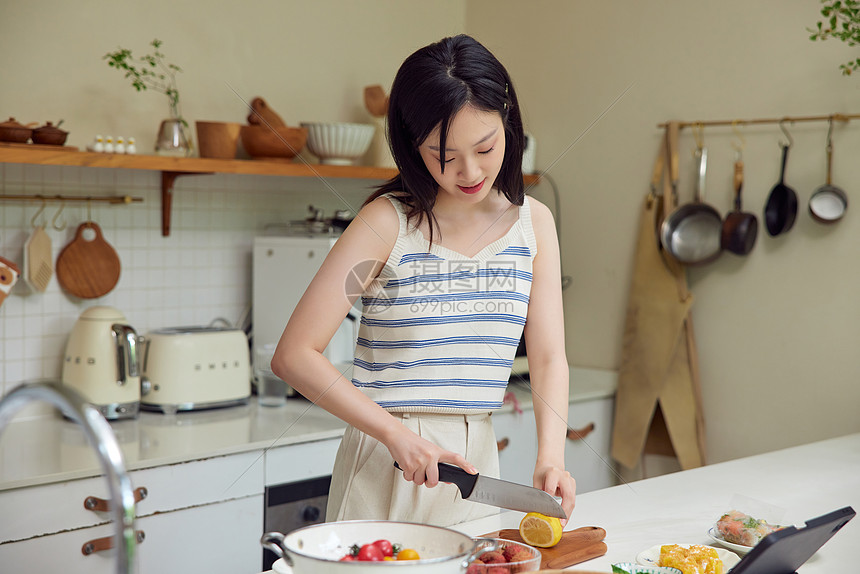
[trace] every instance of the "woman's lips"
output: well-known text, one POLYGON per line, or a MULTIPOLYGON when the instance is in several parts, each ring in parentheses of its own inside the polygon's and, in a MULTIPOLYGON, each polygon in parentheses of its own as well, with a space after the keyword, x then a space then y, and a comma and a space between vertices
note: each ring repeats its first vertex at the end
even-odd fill
POLYGON ((457 186, 460 190, 467 194, 474 194, 478 192, 482 189, 484 183, 485 183, 486 179, 474 186, 468 187, 461 186, 457 186))

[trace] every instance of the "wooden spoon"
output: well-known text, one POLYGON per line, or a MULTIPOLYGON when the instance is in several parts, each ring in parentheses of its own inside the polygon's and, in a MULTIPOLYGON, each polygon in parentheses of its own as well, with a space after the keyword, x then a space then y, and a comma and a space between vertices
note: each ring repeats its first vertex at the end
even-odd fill
POLYGON ((367 110, 375 117, 384 117, 387 113, 389 100, 385 93, 384 89, 379 85, 365 86, 364 93, 364 99, 367 110))

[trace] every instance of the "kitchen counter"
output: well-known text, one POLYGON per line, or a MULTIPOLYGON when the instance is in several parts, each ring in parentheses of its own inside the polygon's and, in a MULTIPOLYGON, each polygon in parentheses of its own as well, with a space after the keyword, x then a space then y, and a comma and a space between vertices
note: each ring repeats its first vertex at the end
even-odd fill
MULTIPOLYGON (((634 562, 638 553, 655 545, 667 543, 694 544, 713 544, 706 532, 723 513, 734 508, 744 511, 742 498, 780 509, 784 512, 783 523, 801 525, 808 520, 847 506, 860 511, 860 433, 838 438, 671 474, 578 495, 574 513, 566 529, 590 525, 603 527, 606 531, 607 554, 571 568, 611 572, 611 563, 634 562)), ((857 548, 860 543, 860 518, 855 517, 799 570, 799 574, 830 574, 847 571, 846 567, 857 562, 857 548)), ((477 536, 504 528, 517 528, 523 514, 518 512, 504 512, 499 515, 461 524, 455 528, 471 536, 477 536)))
MULTIPOLYGON (((342 421, 302 398, 290 398, 282 407, 260 407, 254 396, 248 405, 236 407, 171 415, 143 412, 137 420, 117 421, 110 423, 123 451, 128 470, 135 470, 251 451, 334 438, 342 435, 345 425, 342 421)), ((0 491, 29 486, 54 483, 101 475, 97 460, 81 431, 75 423, 57 416, 12 421, 0 436, 0 491)), ((571 367, 571 403, 615 395, 616 374, 611 371, 571 367)), ((526 384, 512 383, 510 387, 521 407, 531 406, 531 395, 526 384)), ((509 411, 514 407, 508 403, 501 411, 509 411)))

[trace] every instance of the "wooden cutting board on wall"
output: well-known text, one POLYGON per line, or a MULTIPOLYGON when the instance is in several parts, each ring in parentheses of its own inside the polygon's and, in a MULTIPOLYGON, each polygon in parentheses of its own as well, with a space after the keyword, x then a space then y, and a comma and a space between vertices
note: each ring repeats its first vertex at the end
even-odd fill
MULTIPOLYGON (((604 555, 607 551, 607 547, 604 541, 607 532, 601 527, 588 526, 564 532, 561 541, 551 548, 539 548, 542 555, 541 570, 550 569, 562 569, 604 555)), ((482 536, 488 538, 500 538, 517 542, 524 543, 517 529, 505 529, 489 533, 482 536)))

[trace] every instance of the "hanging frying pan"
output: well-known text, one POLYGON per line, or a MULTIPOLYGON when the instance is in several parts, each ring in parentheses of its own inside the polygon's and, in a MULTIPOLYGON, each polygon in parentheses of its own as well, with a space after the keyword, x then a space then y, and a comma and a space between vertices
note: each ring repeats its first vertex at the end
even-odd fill
MULTIPOLYGON (((716 210, 703 202, 707 164, 707 149, 703 147, 701 141, 697 141, 697 147, 694 155, 696 159, 698 175, 695 187, 695 202, 680 206, 667 216, 661 226, 661 242, 665 250, 677 260, 686 265, 703 265, 716 259, 721 253, 722 218, 716 210)), ((670 132, 670 150, 672 155, 671 166, 673 186, 677 183, 677 145, 670 132)))
POLYGON ((735 197, 734 203, 735 209, 727 215, 723 223, 721 240, 722 248, 738 255, 747 255, 753 248, 756 241, 758 229, 758 221, 756 216, 752 213, 742 211, 742 204, 741 195, 743 183, 743 162, 739 157, 735 163, 734 179, 735 197))
POLYGON ((782 154, 780 180, 772 189, 765 204, 764 213, 765 225, 769 235, 776 236, 790 230, 796 219, 798 204, 796 192, 784 182, 788 153, 793 141, 790 135, 783 125, 783 121, 780 121, 780 127, 788 139, 788 143, 780 143, 782 154))
POLYGON ((808 206, 809 212, 813 219, 821 223, 829 224, 834 223, 842 218, 847 208, 848 203, 847 194, 840 188, 831 184, 832 160, 832 121, 831 117, 827 138, 827 168, 826 183, 815 190, 810 198, 808 206))

